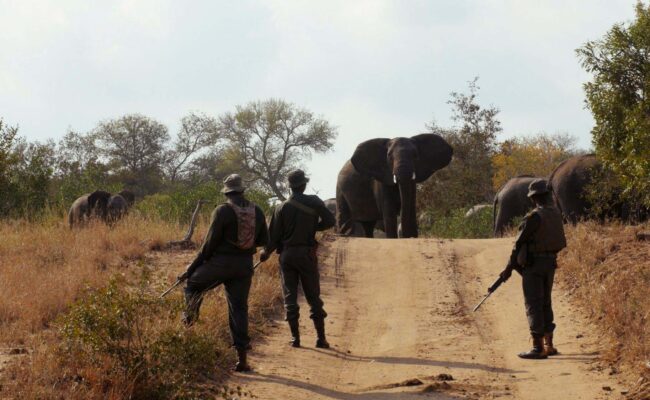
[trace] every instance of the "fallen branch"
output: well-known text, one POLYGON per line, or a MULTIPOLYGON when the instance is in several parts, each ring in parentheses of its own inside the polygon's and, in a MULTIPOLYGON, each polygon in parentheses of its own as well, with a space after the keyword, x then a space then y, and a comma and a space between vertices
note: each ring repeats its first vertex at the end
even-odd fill
POLYGON ((178 248, 187 249, 194 247, 194 243, 191 241, 198 218, 200 211, 202 205, 209 201, 203 200, 199 200, 192 215, 190 225, 187 232, 185 236, 182 240, 176 241, 172 241, 168 242, 165 248, 178 247, 178 248))

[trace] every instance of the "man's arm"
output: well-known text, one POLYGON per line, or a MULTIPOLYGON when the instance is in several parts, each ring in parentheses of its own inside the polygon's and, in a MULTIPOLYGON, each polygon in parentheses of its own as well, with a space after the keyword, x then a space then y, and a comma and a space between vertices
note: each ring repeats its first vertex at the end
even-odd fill
POLYGON ((260 247, 267 246, 269 239, 269 234, 264 214, 260 208, 256 206, 255 208, 256 212, 256 220, 257 232, 255 241, 256 247, 260 247))
POLYGON ((188 267, 186 272, 181 276, 186 275, 187 278, 193 273, 195 269, 209 258, 210 258, 217 246, 223 239, 223 218, 224 206, 216 208, 212 215, 212 221, 205 238, 202 246, 194 260, 188 267))
POLYGON ((316 198, 315 206, 315 210, 317 213, 320 219, 317 225, 317 230, 320 231, 326 230, 334 226, 336 222, 336 220, 334 216, 325 205, 322 199, 316 198))
POLYGON ((507 267, 500 275, 507 280, 510 276, 513 269, 518 270, 519 271, 523 266, 519 265, 517 261, 517 256, 523 245, 530 241, 541 224, 541 219, 535 212, 525 217, 519 228, 519 233, 515 242, 507 267))

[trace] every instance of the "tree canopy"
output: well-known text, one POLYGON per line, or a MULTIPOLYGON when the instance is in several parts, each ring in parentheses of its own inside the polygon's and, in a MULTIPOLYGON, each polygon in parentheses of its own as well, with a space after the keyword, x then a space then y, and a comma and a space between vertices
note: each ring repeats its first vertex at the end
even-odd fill
POLYGON ((586 102, 595 119, 595 125, 592 130, 593 142, 598 155, 622 180, 628 195, 642 197, 646 204, 650 206, 650 99, 647 95, 650 91, 650 7, 638 2, 636 6, 636 19, 628 24, 616 24, 606 33, 602 39, 588 42, 576 50, 584 68, 593 75, 593 80, 584 84, 586 102))
POLYGON ((454 148, 454 156, 449 166, 437 172, 420 187, 418 199, 420 209, 429 209, 433 208, 450 212, 456 209, 481 203, 490 202, 494 193, 492 186, 492 177, 493 173, 492 158, 497 148, 497 134, 502 130, 500 122, 497 118, 499 111, 497 107, 482 107, 478 102, 478 91, 477 78, 469 82, 468 93, 451 92, 449 103, 452 108, 452 119, 456 125, 451 128, 443 128, 433 122, 426 126, 430 132, 441 135, 454 148))
POLYGON ((509 139, 499 144, 499 149, 492 159, 494 171, 492 179, 493 188, 496 192, 512 177, 526 174, 541 177, 547 177, 555 168, 560 163, 570 157, 577 154, 575 147, 575 138, 567 134, 560 134, 550 135, 543 133, 535 136, 509 139))
POLYGON ((317 117, 311 112, 279 99, 271 99, 264 101, 252 102, 245 106, 237 106, 235 113, 225 113, 219 119, 219 130, 229 143, 230 160, 250 181, 260 184, 269 190, 281 200, 285 199, 288 191, 286 186, 285 177, 291 170, 300 166, 302 161, 310 157, 312 153, 326 152, 333 146, 337 133, 336 128, 327 121, 317 117))

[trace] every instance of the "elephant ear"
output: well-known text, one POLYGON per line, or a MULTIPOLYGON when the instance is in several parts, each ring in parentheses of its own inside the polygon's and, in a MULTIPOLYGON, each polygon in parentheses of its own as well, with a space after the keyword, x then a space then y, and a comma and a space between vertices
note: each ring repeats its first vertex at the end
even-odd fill
POLYGON ((390 139, 382 138, 367 140, 358 145, 351 159, 352 164, 357 171, 362 174, 373 178, 385 184, 393 185, 392 174, 388 164, 387 154, 388 150, 387 145, 390 139))
POLYGON ((88 203, 91 210, 97 207, 105 209, 106 208, 111 197, 111 194, 105 191, 98 190, 88 195, 88 203))
POLYGON ((453 153, 453 149, 441 136, 434 134, 420 134, 411 138, 418 150, 418 157, 415 163, 416 179, 418 183, 422 182, 429 178, 434 172, 447 166, 451 161, 453 153))
POLYGON ((121 191, 118 194, 123 197, 126 201, 129 207, 133 205, 135 201, 135 197, 134 193, 129 190, 126 189, 121 191))

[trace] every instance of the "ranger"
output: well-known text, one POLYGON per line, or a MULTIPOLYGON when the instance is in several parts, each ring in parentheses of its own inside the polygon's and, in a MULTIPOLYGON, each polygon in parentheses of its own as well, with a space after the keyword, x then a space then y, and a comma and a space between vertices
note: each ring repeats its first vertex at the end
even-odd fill
POLYGON ((305 297, 311 309, 311 315, 318 337, 315 347, 322 348, 329 348, 325 333, 324 320, 327 315, 323 307, 323 302, 320 297, 320 290, 319 275, 316 256, 317 243, 315 239, 315 233, 333 227, 335 223, 335 218, 318 196, 303 194, 309 181, 302 170, 295 170, 288 175, 288 182, 292 192, 290 198, 277 207, 272 217, 269 229, 270 233, 270 239, 268 244, 261 254, 261 260, 266 260, 273 251, 277 250, 280 254, 281 273, 286 319, 289 324, 292 336, 291 343, 293 347, 300 347, 298 292, 298 284, 301 283, 305 297))
POLYGON ((566 246, 566 242, 561 213, 553 206, 546 180, 542 179, 537 179, 529 184, 528 197, 534 202, 536 207, 526 215, 519 228, 519 234, 516 240, 508 265, 505 270, 501 272, 501 276, 505 281, 511 276, 513 268, 522 275, 522 284, 528 321, 534 347, 529 351, 520 353, 519 357, 527 359, 543 359, 559 353, 553 345, 553 334, 555 327, 552 306, 552 292, 555 270, 557 266, 557 253, 566 246))
POLYGON ((246 355, 250 345, 248 333, 248 299, 253 273, 253 256, 256 252, 256 247, 265 246, 268 242, 268 231, 262 210, 243 196, 244 188, 240 175, 232 174, 225 179, 222 191, 227 198, 227 202, 216 207, 212 215, 212 222, 199 253, 183 275, 179 276, 179 280, 187 279, 185 290, 186 309, 183 316, 183 321, 188 327, 194 323, 198 316, 204 293, 207 289, 223 283, 229 308, 229 324, 232 341, 239 357, 234 371, 250 371, 246 355))

